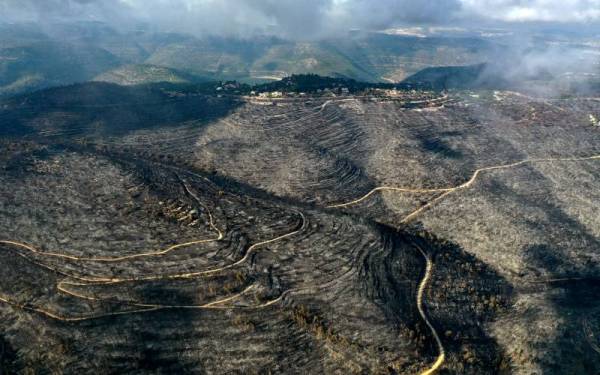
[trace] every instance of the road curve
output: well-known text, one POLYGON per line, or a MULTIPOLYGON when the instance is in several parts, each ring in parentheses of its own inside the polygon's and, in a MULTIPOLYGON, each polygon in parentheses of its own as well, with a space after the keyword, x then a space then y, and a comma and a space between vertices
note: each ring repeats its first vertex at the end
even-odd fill
POLYGON ((477 169, 472 175, 470 179, 459 185, 452 187, 424 189, 406 188, 401 187, 383 186, 377 187, 373 189, 366 194, 358 198, 348 202, 328 205, 327 208, 342 208, 354 205, 366 200, 378 192, 389 191, 417 194, 432 193, 443 193, 443 194, 406 216, 401 222, 404 223, 408 222, 416 216, 450 194, 459 190, 471 187, 476 181, 479 175, 483 172, 502 169, 508 169, 530 163, 555 162, 570 162, 594 160, 600 160, 600 154, 587 157, 555 158, 547 158, 527 159, 512 163, 492 166, 477 169))
POLYGON ((83 262, 99 262, 114 263, 126 261, 139 258, 164 256, 174 250, 199 244, 219 241, 223 239, 224 235, 220 229, 215 225, 213 216, 210 211, 189 188, 185 182, 184 185, 186 191, 206 210, 209 221, 209 225, 212 230, 216 232, 217 236, 212 238, 192 241, 174 245, 162 250, 151 251, 132 255, 117 257, 79 257, 60 253, 50 252, 43 252, 30 245, 21 242, 6 240, 0 240, 0 244, 10 245, 22 248, 30 252, 41 256, 59 258, 83 262))
MULTIPOLYGON (((250 256, 258 247, 273 243, 297 234, 306 227, 307 221, 303 213, 297 210, 302 219, 302 224, 300 228, 275 238, 257 243, 248 248, 246 254, 243 258, 236 262, 220 268, 204 271, 192 273, 172 275, 162 275, 133 279, 89 279, 81 278, 71 275, 65 275, 65 276, 83 281, 83 283, 62 280, 57 285, 57 289, 61 292, 76 298, 88 300, 94 300, 99 301, 103 299, 95 298, 72 292, 65 288, 65 285, 80 286, 100 284, 104 285, 120 283, 128 281, 142 281, 163 279, 194 278, 200 276, 213 274, 233 267, 246 261, 250 256)), ((9 298, 5 296, 0 296, 0 301, 16 308, 27 311, 34 312, 55 320, 66 322, 78 322, 112 316, 116 316, 170 309, 229 309, 234 308, 229 306, 222 306, 222 303, 228 302, 240 296, 254 287, 250 286, 240 293, 236 295, 202 305, 194 306, 148 304, 133 302, 128 303, 129 306, 140 307, 139 309, 129 311, 74 317, 63 316, 55 312, 41 308, 31 306, 13 301, 9 298)), ((238 307, 244 309, 258 309, 270 306, 282 300, 283 295, 275 299, 256 306, 244 307, 238 307)), ((57 272, 64 275, 61 270, 55 270, 48 266, 33 262, 46 268, 57 272)), ((1 243, 10 243, 10 241, 4 241, 1 243)))
MULTIPOLYGON (((550 158, 528 159, 512 163, 486 167, 477 169, 473 174, 470 179, 463 183, 454 187, 426 189, 418 189, 386 186, 376 187, 361 197, 345 203, 328 205, 327 208, 342 208, 357 204, 368 199, 376 193, 383 191, 391 191, 416 194, 427 193, 443 193, 416 210, 412 212, 401 220, 401 223, 406 223, 443 199, 450 194, 461 189, 465 189, 470 187, 476 182, 477 178, 482 172, 517 167, 529 163, 552 162, 568 162, 592 160, 596 160, 600 159, 600 154, 587 157, 557 158, 550 158)), ((417 306, 419 314, 430 330, 436 342, 439 354, 435 362, 427 369, 420 374, 423 375, 431 375, 437 372, 443 364, 445 360, 446 354, 443 344, 437 331, 430 321, 425 311, 423 299, 425 291, 433 271, 433 263, 429 255, 419 246, 415 245, 426 261, 426 267, 424 275, 419 285, 417 295, 417 306)))
POLYGON ((424 294, 433 271, 433 263, 430 256, 419 246, 415 244, 416 247, 425 259, 426 263, 426 267, 424 275, 419 285, 417 295, 417 306, 419 314, 430 330, 436 342, 439 354, 435 362, 426 370, 420 373, 422 375, 430 375, 436 373, 445 361, 445 350, 439 335, 434 327, 429 320, 424 308, 424 301, 423 303, 424 294))
MULTIPOLYGON (((66 286, 80 286, 103 285, 140 281, 179 279, 188 279, 215 274, 234 267, 248 260, 258 248, 290 237, 304 230, 307 225, 307 219, 301 211, 293 210, 301 217, 301 224, 299 228, 271 239, 258 242, 250 246, 243 257, 235 262, 218 268, 197 272, 181 274, 159 275, 127 279, 111 278, 93 278, 71 274, 32 259, 19 250, 17 254, 31 263, 59 274, 65 278, 56 284, 57 290, 62 293, 78 299, 97 301, 103 301, 104 299, 83 295, 69 290, 66 286)), ((283 300, 284 294, 273 300, 254 306, 223 306, 224 303, 234 300, 254 288, 253 284, 243 291, 235 295, 201 305, 172 305, 148 304, 132 301, 125 303, 138 309, 112 313, 78 316, 64 316, 59 313, 11 300, 10 297, 0 295, 1 302, 22 310, 37 313, 51 319, 66 322, 77 322, 106 317, 132 314, 169 309, 229 309, 233 308, 246 309, 258 309, 268 307, 283 300)), ((208 213, 210 227, 219 235, 215 238, 191 242, 172 246, 164 250, 124 257, 108 258, 84 258, 63 254, 42 252, 32 246, 20 242, 7 240, 0 240, 0 244, 9 245, 41 256, 79 261, 118 262, 136 258, 154 256, 163 256, 178 248, 198 243, 220 241, 224 236, 223 232, 216 227, 213 217, 208 209, 193 192, 185 181, 182 182, 187 192, 201 205, 205 208, 208 213)))
MULTIPOLYGON (((69 323, 80 322, 99 319, 103 318, 144 313, 163 310, 229 310, 233 309, 254 310, 265 308, 277 303, 282 300, 283 295, 277 298, 255 306, 222 306, 222 304, 236 299, 254 287, 252 285, 243 291, 235 295, 226 298, 201 305, 163 305, 157 304, 127 303, 128 306, 138 307, 137 309, 110 313, 82 315, 83 316, 65 316, 53 311, 16 302, 4 296, 0 296, 0 302, 25 311, 33 312, 54 320, 69 323)), ((65 294, 88 300, 102 301, 104 300, 79 295, 74 293, 69 292, 65 294)))

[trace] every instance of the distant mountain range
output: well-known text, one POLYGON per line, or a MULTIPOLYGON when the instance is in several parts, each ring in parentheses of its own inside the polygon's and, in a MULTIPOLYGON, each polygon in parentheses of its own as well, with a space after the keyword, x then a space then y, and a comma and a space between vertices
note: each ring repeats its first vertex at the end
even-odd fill
POLYGON ((94 80, 107 81, 122 84, 137 84, 161 81, 174 82, 196 82, 204 80, 237 80, 250 83, 271 81, 295 74, 312 73, 324 76, 349 78, 370 82, 398 82, 424 68, 433 66, 466 65, 487 61, 500 47, 490 41, 479 38, 433 37, 427 38, 379 33, 355 33, 345 38, 310 42, 289 41, 273 37, 257 37, 247 40, 219 37, 199 37, 168 33, 135 32, 121 33, 101 23, 79 23, 56 26, 42 30, 37 25, 0 25, 0 97, 52 86, 94 80))
POLYGON ((179 83, 194 83, 224 80, 235 80, 250 84, 274 81, 295 74, 314 74, 335 78, 353 79, 362 82, 407 83, 438 89, 461 88, 507 88, 532 80, 559 79, 558 85, 597 90, 600 72, 579 72, 581 66, 561 66, 560 55, 583 56, 580 50, 592 55, 585 57, 588 66, 598 47, 576 41, 559 43, 559 50, 547 55, 547 48, 556 48, 556 43, 536 38, 533 45, 516 50, 504 37, 485 37, 478 34, 454 34, 410 35, 385 32, 354 32, 336 39, 300 42, 266 36, 243 39, 211 36, 197 37, 190 35, 144 31, 121 32, 99 22, 80 22, 42 27, 32 24, 0 24, 0 98, 50 87, 89 81, 100 81, 128 85, 162 82, 179 83), (552 71, 547 71, 539 64, 555 61, 552 71), (571 71, 577 71, 578 76, 573 76, 571 71))

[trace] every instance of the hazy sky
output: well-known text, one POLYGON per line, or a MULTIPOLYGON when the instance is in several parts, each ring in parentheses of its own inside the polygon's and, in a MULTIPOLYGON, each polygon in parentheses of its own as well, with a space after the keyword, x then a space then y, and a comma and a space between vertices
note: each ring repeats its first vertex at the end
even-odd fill
POLYGON ((600 0, 375 0, 0 0, 0 20, 9 21, 101 20, 124 26, 145 22, 165 31, 182 31, 194 33, 208 32, 218 34, 270 33, 284 36, 311 37, 325 36, 351 29, 381 29, 410 24, 441 25, 453 24, 480 25, 492 22, 527 23, 531 22, 600 24, 600 0))

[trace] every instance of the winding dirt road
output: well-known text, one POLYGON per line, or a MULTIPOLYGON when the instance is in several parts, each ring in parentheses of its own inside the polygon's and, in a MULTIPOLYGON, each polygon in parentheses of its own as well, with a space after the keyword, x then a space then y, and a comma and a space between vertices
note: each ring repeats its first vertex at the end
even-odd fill
MULTIPOLYGON (((32 259, 19 250, 17 254, 31 263, 61 275, 66 278, 57 283, 56 287, 59 292, 72 297, 92 301, 99 301, 112 302, 108 300, 89 296, 69 290, 67 286, 86 286, 157 280, 190 279, 213 275, 232 268, 246 262, 260 247, 277 242, 292 236, 304 230, 307 224, 306 216, 301 212, 294 210, 301 217, 301 224, 299 228, 274 238, 256 243, 250 246, 243 257, 235 262, 218 268, 196 272, 165 275, 165 274, 134 278, 93 277, 71 274, 32 259)), ((110 313, 79 316, 65 316, 47 309, 32 306, 14 301, 7 296, 0 295, 0 301, 19 309, 37 313, 52 319, 67 322, 77 322, 107 317, 170 309, 229 309, 233 308, 246 309, 258 309, 270 306, 282 300, 285 293, 273 300, 254 306, 223 306, 223 304, 235 300, 254 288, 256 285, 251 285, 241 292, 225 298, 201 305, 173 305, 149 304, 132 301, 126 302, 127 306, 135 307, 138 309, 110 313)), ((128 256, 109 258, 87 258, 58 253, 48 253, 41 251, 30 245, 21 242, 8 240, 0 240, 0 244, 8 245, 23 250, 41 257, 66 259, 83 262, 123 262, 138 258, 164 256, 170 252, 180 248, 202 243, 220 241, 224 236, 223 232, 215 225, 213 216, 210 211, 194 193, 186 182, 182 181, 187 192, 206 210, 209 220, 209 226, 219 235, 214 238, 188 242, 172 246, 166 249, 128 256)))
POLYGON ((417 308, 420 316, 430 330, 436 342, 439 354, 435 362, 431 366, 430 368, 422 372, 421 375, 429 375, 433 374, 441 367, 445 360, 445 350, 439 335, 426 314, 424 304, 423 297, 433 272, 433 263, 430 256, 419 246, 415 244, 416 247, 425 259, 426 263, 426 267, 424 275, 419 285, 417 295, 417 308))
MULTIPOLYGON (((481 173, 488 171, 513 168, 530 163, 557 162, 572 162, 594 160, 600 160, 600 154, 587 157, 555 158, 548 158, 528 159, 512 163, 486 167, 475 170, 475 171, 469 180, 457 186, 444 188, 420 189, 383 186, 374 188, 366 194, 354 200, 344 203, 330 205, 326 208, 342 208, 358 204, 368 199, 378 192, 389 191, 404 193, 420 194, 431 193, 443 193, 427 203, 409 214, 402 219, 400 223, 407 223, 423 212, 431 207, 449 195, 459 190, 469 188, 474 184, 481 173)), ((444 363, 446 354, 443 344, 437 331, 430 321, 425 311, 424 304, 424 294, 433 271, 433 263, 430 256, 420 247, 415 245, 426 261, 426 268, 424 276, 419 285, 417 296, 417 306, 420 316, 430 330, 432 335, 435 339, 439 354, 436 360, 429 369, 422 372, 421 375, 430 375, 436 373, 444 363)))
POLYGON ((469 180, 459 185, 452 187, 423 189, 383 186, 377 187, 373 189, 366 194, 358 198, 348 202, 336 204, 331 204, 326 208, 343 208, 358 204, 368 199, 378 192, 389 191, 404 193, 418 194, 433 193, 442 193, 441 195, 411 213, 402 219, 400 223, 407 223, 420 214, 447 196, 457 191, 471 187, 476 181, 479 175, 483 172, 495 170, 514 168, 520 166, 531 163, 573 162, 595 160, 600 160, 600 154, 591 156, 585 157, 557 158, 547 158, 527 159, 512 163, 492 166, 477 169, 473 174, 469 180))
MULTIPOLYGON (((165 249, 138 254, 111 258, 105 257, 91 258, 51 252, 43 252, 30 245, 18 241, 0 240, 0 244, 8 245, 20 249, 18 254, 32 263, 53 271, 66 278, 55 285, 60 292, 76 298, 95 301, 105 301, 107 300, 73 292, 67 286, 80 286, 103 285, 130 282, 172 279, 186 279, 213 275, 237 266, 247 261, 260 247, 292 237, 305 229, 307 222, 305 215, 299 211, 294 211, 300 216, 302 224, 299 228, 274 238, 256 243, 249 247, 243 257, 235 262, 221 267, 197 272, 167 275, 155 275, 137 278, 121 279, 112 277, 102 278, 92 278, 79 275, 73 275, 31 259, 22 252, 22 250, 41 257, 59 258, 83 262, 103 262, 107 263, 122 262, 139 258, 164 256, 173 251, 185 247, 223 240, 224 234, 216 225, 211 212, 200 200, 186 182, 182 181, 187 193, 195 199, 207 211, 209 226, 217 233, 214 238, 196 240, 171 246, 165 249)), ((173 305, 149 304, 132 301, 125 304, 136 309, 110 313, 79 316, 65 316, 53 311, 16 302, 5 296, 0 296, 0 301, 19 309, 37 313, 52 319, 67 322, 76 322, 107 317, 171 309, 229 309, 233 308, 256 309, 270 306, 282 300, 290 291, 284 292, 276 299, 254 306, 228 306, 224 304, 235 300, 256 287, 251 285, 239 293, 201 305, 173 305)), ((442 188, 422 189, 382 186, 373 189, 363 196, 349 202, 331 205, 327 208, 343 208, 358 204, 368 199, 378 192, 387 191, 416 194, 433 193, 442 194, 403 218, 402 223, 408 222, 450 194, 473 185, 481 173, 488 171, 512 168, 531 163, 588 161, 600 159, 600 155, 585 157, 528 159, 512 163, 481 168, 476 170, 469 180, 457 186, 442 188)), ((424 296, 433 272, 433 263, 430 256, 420 247, 416 246, 426 261, 425 272, 419 285, 416 298, 419 315, 429 329, 436 342, 438 353, 436 361, 420 375, 431 375, 438 371, 445 361, 446 353, 439 335, 426 314, 424 303, 424 296)), ((326 102, 322 106, 321 111, 330 103, 326 102)))

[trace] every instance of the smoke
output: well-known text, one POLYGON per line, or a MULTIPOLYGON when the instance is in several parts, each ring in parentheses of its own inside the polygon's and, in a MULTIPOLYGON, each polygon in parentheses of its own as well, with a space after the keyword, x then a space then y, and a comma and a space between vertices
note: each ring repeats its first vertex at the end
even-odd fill
POLYGON ((541 97, 555 97, 567 94, 582 93, 589 94, 593 92, 597 94, 600 87, 600 48, 579 43, 545 43, 536 38, 523 39, 515 39, 496 55, 492 57, 479 76, 477 85, 490 88, 509 88, 519 91, 528 92, 541 97))

